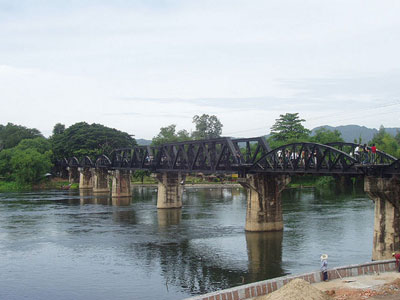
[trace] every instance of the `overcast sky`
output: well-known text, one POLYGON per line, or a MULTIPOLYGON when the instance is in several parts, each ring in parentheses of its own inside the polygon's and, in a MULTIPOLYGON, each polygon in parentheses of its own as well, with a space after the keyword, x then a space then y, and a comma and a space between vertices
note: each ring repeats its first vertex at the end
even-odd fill
POLYGON ((223 135, 246 137, 266 135, 280 114, 299 112, 309 129, 322 125, 337 125, 358 124, 373 128, 400 126, 400 1, 380 1, 258 0, 204 0, 83 1, 0 0, 0 124, 13 123, 39 129, 46 136, 50 135, 54 125, 59 122, 68 126, 78 122, 98 123, 134 134, 136 138, 150 139, 158 134, 160 127, 176 124, 178 129, 193 130, 192 117, 203 113, 216 115, 223 124, 223 135))

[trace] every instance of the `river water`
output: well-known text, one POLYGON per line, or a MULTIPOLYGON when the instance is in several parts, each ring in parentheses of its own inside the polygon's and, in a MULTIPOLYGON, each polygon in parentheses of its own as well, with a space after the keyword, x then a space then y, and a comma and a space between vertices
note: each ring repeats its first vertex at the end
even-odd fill
POLYGON ((95 196, 77 191, 48 191, 0 194, 0 299, 180 299, 238 285, 280 276, 318 270, 320 254, 325 253, 329 255, 329 267, 367 262, 371 260, 373 229, 373 202, 362 192, 337 193, 333 191, 320 191, 312 189, 288 189, 283 192, 284 231, 276 233, 248 233, 244 231, 246 208, 246 195, 242 189, 203 189, 185 188, 182 210, 156 210, 156 188, 134 188, 132 199, 116 201, 106 196, 95 196))

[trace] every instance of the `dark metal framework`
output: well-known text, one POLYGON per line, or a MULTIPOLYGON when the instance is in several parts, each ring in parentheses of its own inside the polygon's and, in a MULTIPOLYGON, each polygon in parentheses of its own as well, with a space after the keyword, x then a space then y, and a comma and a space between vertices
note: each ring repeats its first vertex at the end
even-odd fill
POLYGON ((132 148, 115 149, 109 157, 102 155, 94 162, 87 156, 79 160, 75 157, 68 160, 63 159, 61 163, 70 167, 91 167, 111 169, 146 170, 153 172, 175 172, 211 174, 220 173, 239 173, 240 177, 248 173, 293 174, 318 174, 322 175, 337 174, 362 175, 367 174, 400 174, 400 163, 398 159, 381 151, 377 151, 373 164, 362 164, 355 152, 357 144, 349 143, 332 143, 325 145, 314 143, 295 143, 271 149, 263 137, 237 139, 225 138, 170 143, 159 146, 136 146, 132 148))
POLYGON ((239 171, 243 166, 253 164, 258 156, 265 154, 271 149, 263 138, 256 138, 240 139, 220 138, 216 139, 169 143, 158 146, 139 146, 132 148, 114 150, 111 156, 112 167, 116 169, 129 169, 136 170, 145 169, 155 172, 182 172, 193 173, 197 172, 208 173, 231 173, 239 171))

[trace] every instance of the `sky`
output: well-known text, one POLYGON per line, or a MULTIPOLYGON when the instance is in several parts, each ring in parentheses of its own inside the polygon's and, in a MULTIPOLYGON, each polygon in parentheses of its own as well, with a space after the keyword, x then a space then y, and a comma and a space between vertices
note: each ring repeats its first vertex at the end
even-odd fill
POLYGON ((38 129, 46 136, 50 136, 55 123, 62 123, 67 127, 77 122, 98 123, 127 132, 138 138, 151 139, 159 133, 159 129, 175 123, 177 130, 194 130, 193 116, 203 114, 216 115, 222 123, 224 136, 250 137, 268 134, 271 127, 281 114, 298 112, 308 129, 324 125, 334 126, 356 124, 372 128, 400 126, 400 1, 336 0, 327 1, 315 0, 132 0, 94 1, 76 0, 0 0, 0 124, 12 123, 38 129))

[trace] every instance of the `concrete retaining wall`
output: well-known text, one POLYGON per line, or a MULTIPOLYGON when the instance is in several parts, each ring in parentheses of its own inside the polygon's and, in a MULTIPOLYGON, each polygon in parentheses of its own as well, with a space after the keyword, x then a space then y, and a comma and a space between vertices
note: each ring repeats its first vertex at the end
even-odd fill
MULTIPOLYGON (((322 282, 322 275, 320 271, 310 273, 280 277, 268 280, 253 283, 211 293, 199 296, 188 298, 185 300, 240 300, 268 294, 278 289, 292 280, 298 278, 303 279, 311 283, 322 282)), ((328 270, 328 279, 330 280, 340 278, 388 272, 396 271, 395 260, 382 260, 362 264, 340 267, 328 270)))

